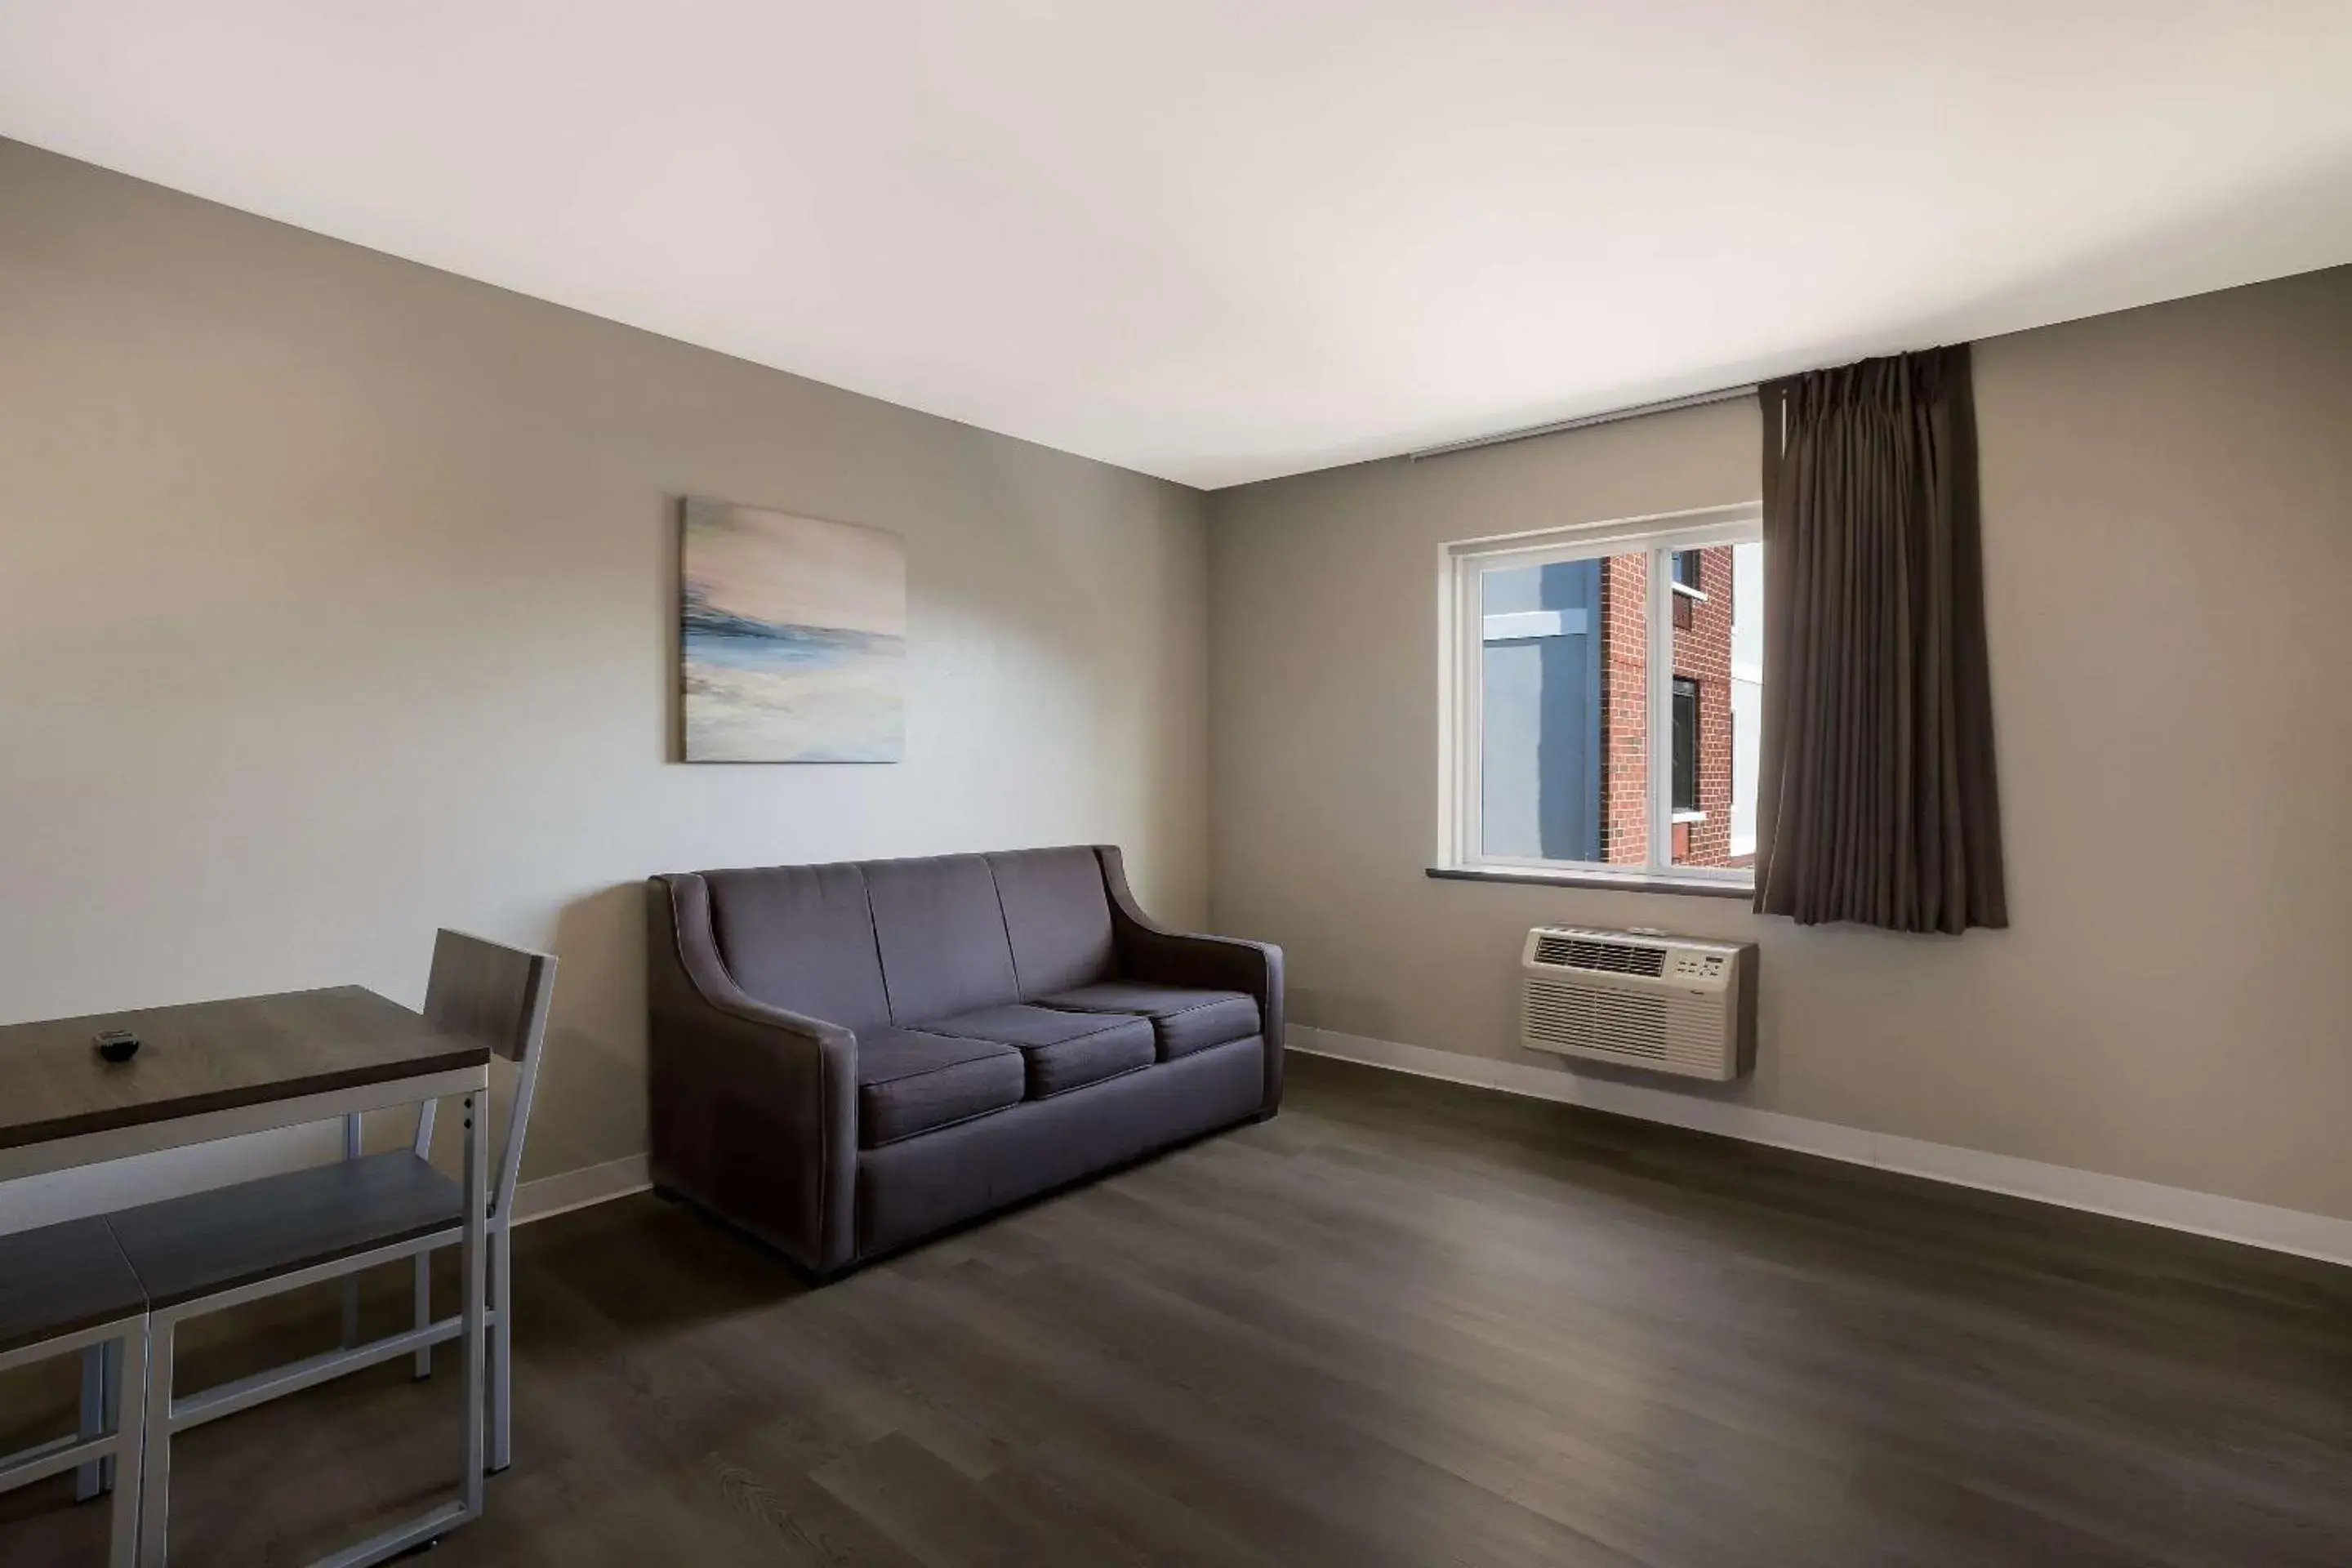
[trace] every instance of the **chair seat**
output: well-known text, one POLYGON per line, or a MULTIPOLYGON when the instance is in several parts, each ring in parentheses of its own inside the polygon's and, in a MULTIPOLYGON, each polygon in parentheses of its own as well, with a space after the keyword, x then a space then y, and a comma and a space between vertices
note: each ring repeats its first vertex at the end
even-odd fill
POLYGON ((460 1225, 464 1216, 461 1186, 406 1150, 311 1167, 117 1212, 107 1220, 153 1308, 162 1309, 460 1225))
POLYGON ((857 1035, 858 1132, 861 1147, 875 1148, 1019 1103, 1024 1096, 1025 1071, 1021 1052, 1007 1044, 918 1030, 875 1028, 857 1035))
POLYGON ((1257 1035, 1262 1026, 1255 1000, 1245 993, 1176 986, 1138 981, 1119 980, 1089 984, 1037 998, 1044 1006, 1082 1012, 1139 1015, 1151 1021, 1160 1059, 1171 1060, 1212 1047, 1257 1035))
POLYGON ((1026 1094, 1029 1099, 1041 1100, 1150 1065, 1155 1060, 1152 1030, 1144 1019, 1114 1013, 1076 1011, 1026 1005, 1004 1005, 982 1009, 926 1025, 934 1033, 995 1041, 1019 1048, 1026 1063, 1026 1094))
POLYGON ((103 1219, 84 1219, 0 1236, 0 1353, 142 1314, 147 1302, 139 1280, 103 1219))

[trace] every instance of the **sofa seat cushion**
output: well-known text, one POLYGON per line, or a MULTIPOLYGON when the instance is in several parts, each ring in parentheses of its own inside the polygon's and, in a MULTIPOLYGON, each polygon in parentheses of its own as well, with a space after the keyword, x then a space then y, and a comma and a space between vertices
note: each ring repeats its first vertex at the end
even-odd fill
POLYGON ((1019 1103, 1024 1096, 1025 1072, 1022 1053, 1011 1046, 982 1038, 882 1027, 857 1034, 858 1123, 860 1146, 874 1148, 1019 1103))
POLYGON ((1041 1100, 1150 1065, 1155 1059, 1154 1037, 1148 1021, 1133 1016, 1065 1010, 1024 1005, 1008 1005, 986 1008, 925 1024, 926 1031, 996 1042, 1016 1048, 1025 1059, 1027 1099, 1041 1100))
POLYGON ((1261 1022, 1255 999, 1242 992, 1191 988, 1124 980, 1086 985, 1038 998, 1044 1006, 1079 1012, 1139 1015, 1151 1021, 1160 1060, 1171 1060, 1216 1045, 1259 1034, 1261 1022))

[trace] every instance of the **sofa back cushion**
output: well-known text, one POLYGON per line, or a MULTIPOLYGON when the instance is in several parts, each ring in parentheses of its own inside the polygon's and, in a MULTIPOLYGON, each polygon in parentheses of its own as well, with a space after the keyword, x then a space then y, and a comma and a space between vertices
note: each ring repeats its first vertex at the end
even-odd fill
POLYGON ((903 1028, 985 1006, 1018 1001, 1019 992, 1003 913, 988 862, 982 855, 963 855, 930 858, 868 862, 864 866, 891 1021, 903 1028))
POLYGON ((987 857, 997 887, 1021 994, 1031 998, 1096 983, 1115 973, 1112 925, 1101 865, 1092 847, 1074 847, 996 853, 987 857))
POLYGON ((744 991, 757 1000, 856 1030, 888 1022, 889 1009, 864 877, 855 865, 828 865, 707 872, 714 933, 721 960, 744 991))

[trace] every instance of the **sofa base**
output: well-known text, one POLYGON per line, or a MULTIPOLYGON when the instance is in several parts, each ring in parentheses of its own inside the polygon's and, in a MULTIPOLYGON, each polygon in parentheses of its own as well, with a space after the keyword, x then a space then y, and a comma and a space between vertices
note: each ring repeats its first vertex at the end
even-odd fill
POLYGON ((1046 1100, 1032 1101, 877 1149, 862 1151, 858 1156, 855 1206, 856 1252, 860 1262, 891 1251, 959 1224, 1217 1129, 1261 1117, 1265 1109, 1265 1042, 1255 1035, 1046 1100))

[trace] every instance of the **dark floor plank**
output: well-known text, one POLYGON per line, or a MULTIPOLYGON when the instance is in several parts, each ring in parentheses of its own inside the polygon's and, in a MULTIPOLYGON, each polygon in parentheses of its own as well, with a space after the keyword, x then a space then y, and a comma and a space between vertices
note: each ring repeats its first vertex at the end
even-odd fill
MULTIPOLYGON (((530 1226, 518 1235, 518 1465, 489 1485, 489 1517, 446 1538, 433 1564, 802 1564, 948 1568, 983 1563, 1336 1568, 1705 1568, 1813 1563, 1895 1568, 2343 1568, 2352 1562, 2352 1271, 1571 1110, 1305 1059, 1284 1112, 813 1290, 772 1256, 689 1211, 635 1198, 530 1226)), ((175 1489, 175 1564, 292 1561, 325 1550, 454 1478, 454 1357, 423 1386, 393 1367, 198 1431, 184 1444, 175 1489)), ((331 1340, 331 1292, 204 1328, 188 1350, 197 1384, 331 1340)), ((0 1561, 58 1562, 103 1535, 58 1482, 0 1500, 0 1561)), ((388 1328, 405 1308, 398 1273, 371 1283, 369 1314, 388 1328)), ((71 1379, 38 1381, 53 1425, 71 1379)))

